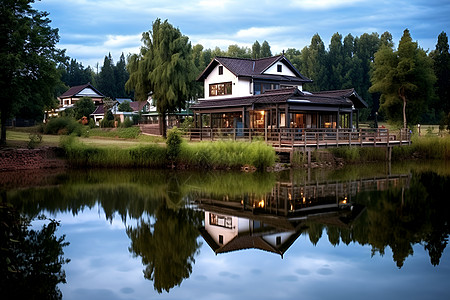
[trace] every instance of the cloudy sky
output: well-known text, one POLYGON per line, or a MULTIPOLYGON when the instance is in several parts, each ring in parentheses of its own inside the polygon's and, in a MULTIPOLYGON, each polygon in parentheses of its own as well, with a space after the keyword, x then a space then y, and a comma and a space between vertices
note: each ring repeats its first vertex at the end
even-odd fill
POLYGON ((95 67, 97 62, 102 66, 104 57, 110 52, 116 62, 121 54, 137 53, 141 44, 142 32, 150 30, 155 18, 166 19, 190 39, 192 45, 199 44, 212 49, 217 46, 225 50, 231 44, 249 47, 257 40, 261 43, 265 40, 269 42, 273 54, 281 53, 282 49, 295 48, 300 50, 309 45, 313 34, 318 33, 328 47, 332 34, 338 32, 344 36, 350 33, 354 36, 373 32, 382 33, 389 30, 397 44, 405 28, 409 29, 413 38, 422 48, 434 50, 438 35, 443 31, 450 35, 450 0, 442 0, 289 0, 285 1, 265 0, 188 0, 182 1, 160 0, 43 0, 33 4, 36 9, 49 12, 52 27, 59 28, 60 38, 59 48, 65 49, 68 56, 87 66, 95 67))

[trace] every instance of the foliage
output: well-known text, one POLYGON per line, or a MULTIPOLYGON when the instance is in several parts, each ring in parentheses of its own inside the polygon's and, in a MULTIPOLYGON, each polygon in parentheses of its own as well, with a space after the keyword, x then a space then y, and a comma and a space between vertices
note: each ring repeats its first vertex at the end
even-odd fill
POLYGON ((94 72, 90 67, 84 68, 83 65, 72 58, 69 64, 65 62, 59 65, 58 69, 60 70, 61 74, 61 79, 67 87, 71 87, 81 85, 88 83, 94 83, 94 72))
POLYGON ((400 41, 397 52, 390 47, 383 45, 375 55, 375 59, 372 76, 372 85, 370 89, 371 92, 380 92, 381 96, 380 100, 381 108, 391 121, 397 121, 403 119, 403 127, 407 129, 407 114, 411 124, 416 124, 420 119, 421 114, 425 111, 433 96, 433 85, 436 79, 432 67, 432 62, 423 49, 419 48, 417 43, 412 41, 409 31, 406 29, 400 41))
POLYGON ((46 134, 50 134, 67 135, 74 134, 80 137, 83 133, 83 126, 73 118, 69 117, 59 117, 57 118, 53 118, 48 121, 44 128, 44 133, 46 134))
POLYGON ((55 103, 54 91, 59 82, 59 73, 56 68, 56 63, 62 60, 63 51, 58 50, 55 46, 59 42, 58 30, 50 27, 50 21, 47 17, 48 13, 38 11, 32 8, 33 0, 3 0, 0 9, 0 88, 2 92, 0 98, 1 130, 0 143, 4 144, 6 140, 6 121, 27 106, 32 106, 33 112, 40 111, 41 115, 45 107, 52 107, 55 103))
POLYGON ((125 112, 132 112, 133 110, 130 105, 130 101, 124 101, 118 105, 118 111, 125 112))
MULTIPOLYGON (((22 216, 7 202, 1 202, 0 207, 1 219, 0 228, 1 240, 1 250, 0 271, 2 280, 0 282, 0 290, 6 299, 62 299, 62 295, 57 284, 66 283, 65 273, 62 269, 62 265, 67 263, 71 260, 63 258, 63 248, 70 243, 64 242, 66 236, 57 237, 55 235, 59 222, 50 219, 48 223, 43 225, 41 230, 30 229, 30 221, 22 216)), ((39 219, 45 219, 44 216, 39 219)))
POLYGON ((163 22, 158 18, 152 25, 152 31, 144 32, 142 40, 144 44, 139 55, 132 55, 129 59, 127 67, 130 73, 130 77, 126 84, 127 90, 134 90, 137 100, 146 100, 151 91, 153 94, 153 100, 160 116, 161 135, 166 136, 166 114, 185 107, 186 102, 194 96, 196 91, 194 87, 195 72, 196 68, 191 57, 192 52, 191 45, 187 37, 181 34, 180 30, 173 27, 167 20, 163 22))
POLYGON ((182 132, 176 127, 174 127, 168 131, 168 134, 166 142, 168 159, 173 162, 177 159, 179 154, 181 150, 181 145, 183 141, 181 136, 182 132))
POLYGON ((75 117, 78 121, 80 118, 85 117, 89 118, 91 113, 95 112, 95 105, 91 97, 82 97, 77 101, 75 102, 74 107, 75 117))
POLYGON ((450 114, 450 56, 448 38, 446 32, 441 32, 438 37, 438 40, 436 45, 436 49, 431 52, 430 56, 433 60, 434 64, 433 66, 435 75, 437 79, 436 83, 436 87, 437 91, 438 101, 435 102, 434 107, 436 111, 443 111, 445 115, 450 114))
MULTIPOLYGON (((189 278, 192 271, 192 266, 195 261, 194 257, 198 252, 200 245, 197 239, 199 232, 197 228, 201 226, 202 214, 196 211, 183 208, 176 210, 169 208, 167 203, 162 203, 156 211, 155 217, 156 221, 152 224, 143 222, 135 229, 129 227, 126 232, 132 241, 131 245, 129 249, 136 257, 140 255, 145 266, 144 275, 145 278, 153 281, 154 289, 160 293, 164 290, 167 292, 175 286, 179 286, 185 278, 189 278)), ((170 191, 171 198, 181 194, 178 189, 174 189, 172 184, 170 191)))
POLYGON ((33 149, 37 146, 42 143, 42 135, 39 133, 30 133, 29 138, 30 139, 27 145, 28 149, 33 149))

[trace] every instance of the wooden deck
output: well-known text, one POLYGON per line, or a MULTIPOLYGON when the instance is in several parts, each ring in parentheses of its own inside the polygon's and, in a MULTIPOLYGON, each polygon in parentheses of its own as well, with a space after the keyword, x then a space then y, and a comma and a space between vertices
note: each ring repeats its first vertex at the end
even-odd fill
POLYGON ((392 131, 383 128, 375 129, 305 129, 293 128, 271 129, 265 129, 207 128, 192 128, 184 136, 191 141, 201 141, 206 140, 210 141, 223 140, 231 140, 264 141, 274 147, 278 151, 307 150, 331 147, 351 146, 368 147, 391 147, 411 144, 411 137, 408 131, 404 130, 392 131))

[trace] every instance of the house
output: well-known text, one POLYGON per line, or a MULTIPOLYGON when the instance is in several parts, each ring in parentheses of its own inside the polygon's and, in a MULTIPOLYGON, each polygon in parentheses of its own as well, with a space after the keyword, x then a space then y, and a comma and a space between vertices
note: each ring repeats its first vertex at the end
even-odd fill
POLYGON ((86 84, 72 87, 60 96, 59 95, 58 99, 60 103, 60 107, 70 107, 77 101, 83 97, 88 97, 92 98, 93 102, 97 105, 101 104, 105 96, 99 91, 89 83, 86 84))
POLYGON ((357 127, 358 109, 367 107, 365 101, 352 89, 332 91, 312 92, 305 91, 303 86, 313 81, 301 74, 284 55, 280 55, 261 59, 250 59, 219 57, 214 58, 196 80, 204 83, 205 96, 195 104, 191 106, 197 127, 220 128, 263 128, 267 129, 290 128, 350 128, 357 127))
MULTIPOLYGON (((150 105, 147 101, 131 101, 131 99, 125 98, 117 98, 112 105, 111 110, 112 114, 121 122, 125 122, 125 118, 131 118, 135 115, 141 114, 146 112, 150 105), (130 102, 130 106, 132 110, 131 112, 123 112, 118 110, 119 105, 126 101, 130 102)), ((104 117, 105 113, 105 106, 103 103, 95 107, 97 108, 95 110, 90 116, 94 119, 96 125, 99 126, 100 122, 104 117)))

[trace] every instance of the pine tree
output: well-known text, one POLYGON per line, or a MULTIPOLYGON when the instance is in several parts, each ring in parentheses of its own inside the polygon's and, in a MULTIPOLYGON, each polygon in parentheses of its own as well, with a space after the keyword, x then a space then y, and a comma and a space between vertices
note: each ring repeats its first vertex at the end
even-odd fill
POLYGON ((100 72, 98 76, 98 89, 106 96, 113 98, 115 98, 115 89, 116 91, 115 84, 114 69, 113 60, 110 53, 108 54, 110 55, 105 56, 103 65, 100 72))
POLYGON ((261 46, 259 42, 257 41, 256 40, 252 46, 252 57, 253 59, 257 59, 261 57, 261 46))
POLYGON ((266 41, 264 41, 261 46, 260 54, 260 58, 271 57, 272 55, 272 54, 269 43, 266 41))
POLYGON ((436 88, 438 99, 438 101, 435 106, 437 112, 442 110, 446 117, 450 112, 450 58, 448 38, 446 32, 441 32, 438 37, 436 48, 430 55, 434 62, 434 71, 437 78, 436 84, 436 88))

